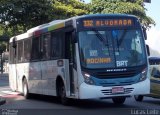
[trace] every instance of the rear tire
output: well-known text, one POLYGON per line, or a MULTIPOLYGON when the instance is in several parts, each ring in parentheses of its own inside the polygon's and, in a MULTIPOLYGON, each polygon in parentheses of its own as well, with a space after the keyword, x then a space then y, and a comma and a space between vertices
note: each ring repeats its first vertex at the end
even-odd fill
POLYGON ((141 95, 136 95, 134 96, 135 100, 140 102, 143 101, 143 96, 141 95))
POLYGON ((27 80, 25 78, 23 81, 23 96, 27 99, 31 98, 30 97, 28 86, 27 80))
POLYGON ((116 97, 112 98, 112 101, 115 103, 113 104, 117 104, 120 105, 124 103, 126 99, 126 97, 116 97))

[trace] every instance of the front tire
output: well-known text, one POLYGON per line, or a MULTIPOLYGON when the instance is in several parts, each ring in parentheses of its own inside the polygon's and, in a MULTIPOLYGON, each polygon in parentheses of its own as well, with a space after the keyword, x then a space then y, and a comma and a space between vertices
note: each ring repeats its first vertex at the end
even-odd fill
POLYGON ((134 96, 135 100, 140 102, 143 101, 143 96, 141 95, 136 95, 134 96))
POLYGON ((60 100, 63 105, 69 105, 69 100, 66 96, 66 92, 64 84, 62 82, 60 83, 59 92, 60 100))
POLYGON ((114 104, 118 104, 119 105, 124 103, 126 99, 126 97, 114 97, 113 99, 112 97, 112 102, 113 100, 114 104))

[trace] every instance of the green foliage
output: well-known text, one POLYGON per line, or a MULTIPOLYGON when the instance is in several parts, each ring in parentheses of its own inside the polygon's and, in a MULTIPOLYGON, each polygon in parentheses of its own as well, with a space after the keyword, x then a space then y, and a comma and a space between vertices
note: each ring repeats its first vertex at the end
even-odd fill
POLYGON ((86 4, 79 2, 75 0, 66 0, 0 0, 0 5, 1 3, 0 10, 0 24, 4 25, 3 26, 3 29, 5 29, 5 32, 10 31, 11 31, 11 35, 16 35, 24 32, 31 28, 48 22, 52 20, 59 19, 65 19, 70 17, 79 15, 86 14, 90 11, 89 10, 86 4))
POLYGON ((73 16, 81 15, 86 14, 89 12, 89 9, 86 4, 79 2, 75 0, 68 0, 68 2, 61 2, 61 0, 52 0, 53 4, 53 9, 54 19, 64 19, 69 18, 73 16))
POLYGON ((152 24, 155 25, 155 23, 153 19, 146 15, 145 11, 147 10, 144 7, 144 5, 143 0, 92 0, 91 9, 90 8, 92 14, 93 13, 117 13, 130 14, 135 15, 139 18, 141 22, 146 28, 150 28, 151 23, 152 24))
MULTIPOLYGON (((6 50, 7 44, 7 42, 0 42, 0 53, 1 53, 6 50)), ((5 33, 3 26, 3 25, 0 24, 0 37, 6 35, 10 34, 9 33, 5 33)))
POLYGON ((1 3, 0 10, 0 35, 4 35, 5 34, 11 37, 22 33, 27 31, 27 30, 31 28, 42 24, 47 23, 52 20, 59 19, 65 19, 74 16, 86 14, 89 12, 89 8, 86 4, 79 2, 76 0, 66 0, 0 0, 0 5, 1 3))
POLYGON ((23 31, 23 32, 30 28, 34 26, 41 25, 39 24, 45 23, 51 20, 49 14, 52 14, 52 6, 50 5, 50 1, 44 0, 1 0, 0 13, 1 18, 0 23, 6 26, 6 28, 10 28, 12 29, 14 33, 18 33, 23 31))

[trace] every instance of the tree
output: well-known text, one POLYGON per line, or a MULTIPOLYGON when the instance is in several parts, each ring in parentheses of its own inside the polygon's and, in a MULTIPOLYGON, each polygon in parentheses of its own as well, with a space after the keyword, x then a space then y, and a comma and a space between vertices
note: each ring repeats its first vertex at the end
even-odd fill
POLYGON ((9 36, 11 35, 11 32, 9 31, 6 32, 6 29, 4 29, 4 26, 0 24, 0 53, 1 53, 7 49, 8 49, 9 36))
POLYGON ((7 28, 11 28, 14 32, 15 33, 23 31, 21 32, 23 32, 27 30, 32 27, 39 25, 43 23, 49 22, 51 19, 52 9, 52 5, 51 5, 49 0, 1 0, 0 3, 1 3, 0 10, 0 23, 6 26, 4 27, 7 28))
POLYGON ((66 1, 58 0, 52 0, 53 4, 53 9, 54 19, 62 19, 71 18, 69 17, 80 15, 87 14, 89 13, 89 9, 88 5, 77 1, 78 0, 70 0, 66 1))
POLYGON ((24 32, 33 27, 46 23, 50 22, 51 20, 68 18, 73 16, 85 14, 89 12, 88 8, 86 5, 86 4, 79 2, 75 0, 0 0, 0 5, 1 3, 0 10, 0 24, 2 24, 4 29, 6 29, 6 32, 11 30, 12 31, 12 35, 16 35, 24 32))
MULTIPOLYGON (((86 4, 79 2, 75 0, 0 0, 0 5, 1 3, 0 10, 0 36, 8 35, 9 37, 17 35, 25 32, 29 29, 36 26, 46 23, 50 22, 51 20, 60 19, 65 19, 74 16, 79 15, 86 14, 90 11, 89 10, 86 4)), ((2 44, 3 45, 3 49, 4 49, 4 45, 2 44)), ((1 44, 0 46, 1 48, 1 44)))
POLYGON ((144 8, 144 5, 143 0, 92 0, 91 9, 90 8, 91 13, 120 13, 136 15, 140 20, 140 21, 144 26, 146 28, 150 28, 152 24, 155 25, 155 23, 153 19, 151 17, 147 16, 145 11, 148 10, 144 8))

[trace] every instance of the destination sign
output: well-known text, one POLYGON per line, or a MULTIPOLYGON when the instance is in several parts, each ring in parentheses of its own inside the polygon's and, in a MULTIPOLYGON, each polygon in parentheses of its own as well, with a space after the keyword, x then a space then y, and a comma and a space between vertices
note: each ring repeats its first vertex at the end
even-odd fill
POLYGON ((111 58, 89 58, 86 60, 87 64, 92 64, 105 63, 110 63, 111 62, 111 58))
POLYGON ((90 19, 86 19, 88 20, 83 20, 83 27, 109 27, 124 26, 132 26, 133 24, 133 20, 131 19, 92 19, 94 20, 90 19))

